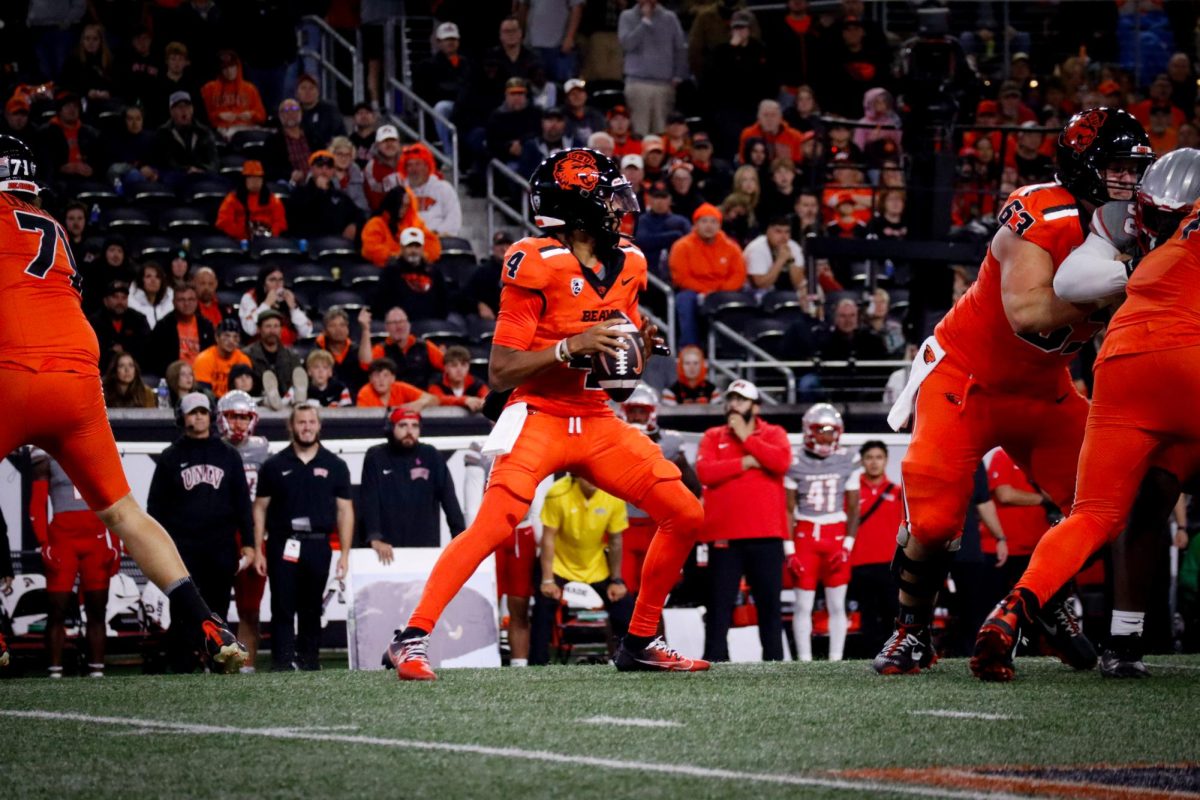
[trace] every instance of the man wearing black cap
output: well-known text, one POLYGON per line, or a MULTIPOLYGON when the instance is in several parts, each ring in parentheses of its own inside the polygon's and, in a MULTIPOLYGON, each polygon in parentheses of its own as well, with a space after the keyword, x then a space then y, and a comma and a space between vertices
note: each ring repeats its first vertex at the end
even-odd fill
POLYGON ((647 189, 647 210, 638 216, 635 238, 646 257, 648 266, 659 276, 665 276, 669 273, 663 260, 665 255, 676 241, 691 231, 691 223, 684 217, 671 211, 671 193, 663 182, 656 182, 647 189))
POLYGON ((252 363, 247 355, 239 349, 241 327, 238 318, 225 318, 217 327, 215 344, 201 352, 193 363, 193 370, 197 384, 212 391, 218 399, 229 390, 229 374, 235 364, 243 364, 249 367, 252 363))
POLYGON ((113 358, 123 353, 128 353, 140 364, 144 355, 143 351, 151 333, 149 325, 144 315, 128 307, 129 283, 114 279, 107 284, 103 300, 103 307, 87 319, 96 333, 100 348, 100 372, 104 374, 113 358))
POLYGON ((442 455, 432 445, 420 443, 421 419, 419 412, 397 408, 391 410, 385 424, 387 442, 370 447, 364 458, 359 507, 367 544, 375 549, 382 563, 391 563, 393 547, 441 547, 440 522, 443 511, 452 537, 462 532, 466 526, 453 481, 442 455))
POLYGON ((148 162, 159 171, 165 184, 179 183, 185 175, 204 172, 215 172, 218 164, 215 136, 211 130, 195 121, 192 97, 187 91, 175 91, 168 99, 170 120, 157 130, 148 162))
POLYGON ((713 157, 714 151, 713 143, 708 133, 703 131, 698 131, 692 134, 691 161, 693 168, 692 172, 693 184, 707 202, 719 205, 730 192, 732 187, 732 169, 727 162, 713 157))
POLYGON ((467 284, 466 294, 475 304, 475 313, 483 319, 494 320, 499 309, 502 261, 507 250, 514 242, 512 235, 506 231, 500 230, 493 235, 491 254, 480 262, 467 284))
POLYGON ((540 111, 529 103, 527 82, 520 78, 511 78, 506 83, 503 103, 490 114, 486 127, 486 140, 490 157, 502 160, 515 169, 522 154, 522 142, 538 134, 540 111))
POLYGON ((264 403, 275 411, 282 408, 282 398, 292 387, 295 382, 303 383, 306 391, 307 379, 302 360, 296 352, 282 343, 283 315, 274 309, 267 309, 258 315, 259 340, 244 351, 251 361, 253 369, 263 388, 264 403))
POLYGON ((532 174, 539 164, 549 155, 575 145, 575 141, 566 134, 566 116, 562 107, 554 106, 542 111, 540 136, 528 139, 523 143, 521 156, 517 170, 522 175, 532 174))
MULTIPOLYGON (((237 533, 252 531, 251 501, 240 455, 231 445, 212 435, 212 414, 208 398, 200 393, 194 392, 183 396, 180 406, 180 419, 184 434, 161 453, 157 462, 147 498, 147 510, 169 532, 205 603, 223 615, 228 609, 239 558, 237 533)), ((189 672, 195 667, 194 652, 184 639, 172 635, 172 666, 176 671, 189 672)))

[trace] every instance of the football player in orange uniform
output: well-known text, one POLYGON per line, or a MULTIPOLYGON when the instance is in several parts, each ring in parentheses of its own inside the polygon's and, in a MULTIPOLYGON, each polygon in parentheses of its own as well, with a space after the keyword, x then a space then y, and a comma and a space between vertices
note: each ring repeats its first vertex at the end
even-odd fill
MULTIPOLYGON (((900 587, 900 609, 896 630, 872 664, 880 674, 913 674, 931 665, 935 654, 929 630, 935 597, 943 585, 960 536, 976 466, 986 452, 999 445, 1061 509, 1070 508, 1088 404, 1074 389, 1066 364, 1102 325, 1095 304, 1073 304, 1056 297, 1052 284, 1056 270, 1069 253, 1083 242, 1090 213, 1112 199, 1130 200, 1140 176, 1153 159, 1146 132, 1127 112, 1112 108, 1094 108, 1073 116, 1060 134, 1057 149, 1058 181, 1024 187, 1011 194, 998 217, 1001 227, 992 239, 977 280, 921 346, 909 383, 889 415, 889 422, 897 431, 916 411, 912 441, 901 466, 908 518, 899 533, 893 569, 900 587)), ((1042 608, 1043 645, 1073 667, 1090 668, 1096 663, 1096 651, 1075 626, 1057 624, 1058 612, 1070 613, 1064 594, 1042 608)))
POLYGON ((90 509, 96 513, 109 531, 116 533, 147 576, 170 597, 172 619, 197 630, 197 648, 202 646, 219 669, 237 672, 246 652, 224 623, 202 600, 168 534, 132 498, 107 418, 98 370, 99 352, 96 336, 80 309, 80 279, 65 231, 51 216, 34 205, 39 191, 33 157, 26 145, 12 137, 0 136, 0 455, 31 443, 49 453, 62 467, 90 509))
MULTIPOLYGON (((1125 285, 1126 300, 1111 321, 1094 368, 1095 384, 1079 465, 1075 502, 1069 518, 1043 535, 1022 578, 982 625, 971 662, 972 673, 983 680, 1008 681, 1014 677, 1012 647, 1048 599, 1102 546, 1117 537, 1130 519, 1128 538, 1142 533, 1142 543, 1126 542, 1126 560, 1132 547, 1145 547, 1144 523, 1164 523, 1178 496, 1180 483, 1200 475, 1200 423, 1195 418, 1193 390, 1200 386, 1200 205, 1194 205, 1178 226, 1171 224, 1169 197, 1194 201, 1200 193, 1200 152, 1185 149, 1170 153, 1147 176, 1145 191, 1140 191, 1136 218, 1142 237, 1169 241, 1145 254, 1125 285), (1163 228, 1146 225, 1152 211, 1163 228), (1131 514, 1136 496, 1141 512, 1131 514)), ((1106 675, 1135 678, 1147 673, 1138 653, 1105 655, 1116 663, 1101 666, 1106 675)), ((1139 586, 1118 586, 1136 608, 1145 609, 1139 586)), ((1141 576, 1128 576, 1135 584, 1141 576)))
POLYGON ((638 315, 638 295, 647 283, 647 264, 639 248, 621 241, 618 231, 622 216, 639 208, 631 188, 615 162, 597 151, 577 147, 550 155, 531 176, 532 206, 547 236, 523 238, 508 249, 502 270, 502 295, 488 371, 493 393, 513 391, 483 451, 498 454, 475 523, 446 546, 407 625, 387 650, 401 680, 434 680, 428 656, 429 635, 441 613, 486 556, 503 542, 525 515, 539 483, 549 474, 567 470, 646 511, 660 525, 645 559, 639 595, 629 630, 613 660, 620 670, 694 671, 708 669, 708 662, 686 658, 669 649, 656 634, 665 597, 677 580, 704 518, 700 504, 681 481, 681 473, 644 434, 616 417, 588 369, 594 353, 616 354, 625 342, 613 330, 621 313, 640 326, 648 357, 657 330, 638 315))

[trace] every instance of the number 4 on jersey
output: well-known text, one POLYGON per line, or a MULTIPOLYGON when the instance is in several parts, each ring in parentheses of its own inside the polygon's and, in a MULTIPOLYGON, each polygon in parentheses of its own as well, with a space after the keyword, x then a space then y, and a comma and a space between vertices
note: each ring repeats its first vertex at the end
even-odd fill
POLYGON ((66 236, 59 225, 53 220, 43 216, 21 211, 13 211, 19 229, 32 233, 38 233, 40 237, 38 251, 32 260, 23 271, 39 279, 44 279, 53 267, 58 243, 61 242, 68 261, 71 283, 78 291, 81 287, 81 281, 73 255, 66 236))

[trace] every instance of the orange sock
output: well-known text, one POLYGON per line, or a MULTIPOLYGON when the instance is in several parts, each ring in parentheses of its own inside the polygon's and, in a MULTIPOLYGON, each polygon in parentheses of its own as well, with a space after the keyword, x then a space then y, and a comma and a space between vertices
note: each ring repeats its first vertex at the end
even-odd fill
MULTIPOLYGON (((1057 591, 1077 574, 1089 557, 1109 541, 1113 526, 1094 516, 1084 513, 1075 513, 1048 531, 1039 542, 1024 573, 1015 588, 1025 589, 1035 594, 1040 604, 1044 605, 1057 591)), ((1115 532, 1120 532, 1119 520, 1115 532)))
POLYGON ((438 559, 428 580, 419 603, 409 620, 408 625, 428 632, 432 631, 440 615, 478 567, 480 563, 511 535, 514 528, 523 518, 529 506, 529 502, 517 497, 501 486, 494 486, 486 492, 474 523, 451 541, 438 559))
POLYGON ((678 581, 683 566, 700 530, 704 517, 700 503, 680 480, 656 483, 637 505, 646 512, 659 526, 649 546, 642 571, 640 589, 628 631, 632 636, 653 637, 657 631, 663 605, 668 594, 678 581))

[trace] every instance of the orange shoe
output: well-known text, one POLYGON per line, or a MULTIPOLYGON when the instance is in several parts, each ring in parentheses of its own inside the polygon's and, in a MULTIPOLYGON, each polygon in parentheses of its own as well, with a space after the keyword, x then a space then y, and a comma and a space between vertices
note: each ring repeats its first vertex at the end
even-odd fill
POLYGON ((655 638, 642 650, 628 650, 623 641, 613 658, 613 663, 619 671, 697 672, 710 670, 710 662, 703 660, 684 657, 667 646, 662 636, 655 638))
POLYGON ((430 636, 411 637, 401 640, 397 631, 397 638, 388 646, 385 657, 396 670, 397 677, 401 680, 433 681, 438 677, 429 664, 427 652, 430 636))
POLYGON ((204 638, 205 652, 218 671, 229 673, 237 673, 245 662, 248 654, 244 645, 238 641, 236 637, 220 617, 215 614, 202 622, 201 627, 204 638))
POLYGON ((986 619, 977 636, 973 656, 970 661, 970 668, 975 677, 985 681, 1006 682, 1013 680, 1015 672, 1013 663, 1015 652, 1021 640, 1021 627, 1032 624, 1032 617, 1028 611, 1025 598, 1019 591, 1014 590, 1005 597, 986 619))

